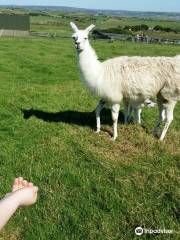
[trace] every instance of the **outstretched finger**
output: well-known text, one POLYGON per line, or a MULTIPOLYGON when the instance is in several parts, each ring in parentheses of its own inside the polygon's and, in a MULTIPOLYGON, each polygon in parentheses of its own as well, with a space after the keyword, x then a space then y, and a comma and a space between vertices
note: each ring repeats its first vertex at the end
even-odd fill
POLYGON ((34 186, 34 192, 38 193, 36 192, 38 192, 38 187, 36 186, 34 186))
POLYGON ((18 190, 18 178, 15 178, 13 183, 12 190, 13 192, 17 190, 18 190))
POLYGON ((29 182, 28 185, 28 187, 33 187, 33 183, 31 182, 29 182))
POLYGON ((23 179, 24 178, 20 177, 18 179, 18 189, 22 188, 23 186, 23 179))
POLYGON ((28 185, 28 184, 27 180, 23 180, 22 183, 23 187, 27 187, 28 185))

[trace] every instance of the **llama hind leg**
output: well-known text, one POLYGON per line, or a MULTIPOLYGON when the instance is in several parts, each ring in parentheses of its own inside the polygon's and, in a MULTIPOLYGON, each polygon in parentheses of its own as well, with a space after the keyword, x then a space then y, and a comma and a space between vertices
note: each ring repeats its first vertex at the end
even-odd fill
POLYGON ((160 136, 160 141, 164 140, 164 138, 170 125, 173 120, 173 114, 174 108, 176 104, 176 101, 169 101, 169 102, 165 104, 165 112, 166 120, 164 128, 160 136))
POLYGON ((153 132, 155 136, 157 132, 160 127, 162 122, 165 121, 165 109, 163 109, 163 107, 159 109, 159 118, 155 127, 153 131, 153 132))
POLYGON ((133 111, 133 106, 132 108, 131 104, 129 104, 129 108, 128 119, 127 117, 128 124, 130 122, 132 113, 133 111))
POLYGON ((165 101, 161 95, 158 95, 157 98, 158 102, 159 114, 159 118, 153 130, 153 135, 156 136, 159 128, 160 128, 162 122, 165 121, 165 107, 163 102, 165 101))
POLYGON ((115 140, 116 140, 117 136, 118 136, 117 131, 118 116, 119 116, 120 105, 118 104, 113 104, 111 110, 112 117, 113 121, 113 135, 112 139, 115 140))
POLYGON ((105 102, 102 98, 98 103, 98 104, 95 110, 96 116, 96 133, 99 133, 101 128, 100 115, 101 112, 103 108, 106 103, 106 100, 105 102))
POLYGON ((124 124, 127 124, 130 120, 133 109, 130 103, 128 102, 130 101, 124 100, 124 124))
POLYGON ((129 106, 129 103, 125 101, 124 102, 124 124, 127 124, 128 122, 129 106))

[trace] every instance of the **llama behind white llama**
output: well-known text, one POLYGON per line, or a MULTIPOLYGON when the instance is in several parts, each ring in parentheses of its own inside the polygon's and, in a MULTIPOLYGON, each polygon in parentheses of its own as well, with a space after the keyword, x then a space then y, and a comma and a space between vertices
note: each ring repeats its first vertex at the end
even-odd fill
MULTIPOLYGON (((123 99, 127 99, 131 103, 138 105, 136 106, 143 104, 145 100, 157 95, 159 111, 159 119, 155 128, 154 131, 156 133, 162 121, 165 121, 165 125, 160 136, 160 140, 163 140, 165 136, 169 126, 173 119, 173 111, 176 103, 180 98, 180 56, 172 57, 130 57, 126 56, 118 57, 101 62, 99 61, 95 52, 91 46, 88 39, 88 33, 94 28, 94 24, 83 30, 79 30, 75 24, 71 22, 71 26, 74 31, 73 37, 77 51, 80 70, 81 71, 82 79, 90 90, 97 95, 109 102, 112 106, 111 110, 113 122, 113 139, 117 139, 117 126, 120 103, 123 99)), ((100 108, 96 111, 97 123, 97 129, 100 130, 100 108)))
MULTIPOLYGON (((142 108, 146 106, 148 108, 153 108, 157 105, 156 103, 149 99, 145 100, 145 102, 141 104, 137 104, 133 102, 130 103, 127 99, 123 99, 124 103, 124 124, 126 124, 130 122, 131 118, 132 112, 134 112, 134 119, 135 123, 141 124, 141 116, 142 108)), ((110 105, 104 99, 100 99, 95 110, 95 111, 100 113, 103 108, 107 105, 110 105)), ((96 132, 99 133, 100 131, 100 125, 96 132)))

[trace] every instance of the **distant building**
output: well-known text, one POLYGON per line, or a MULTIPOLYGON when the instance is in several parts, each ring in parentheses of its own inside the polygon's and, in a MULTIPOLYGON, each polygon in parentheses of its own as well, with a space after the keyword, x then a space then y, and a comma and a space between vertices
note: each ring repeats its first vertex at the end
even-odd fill
POLYGON ((30 27, 30 19, 29 15, 16 14, 12 14, 0 13, 0 36, 27 36, 29 35, 30 27))

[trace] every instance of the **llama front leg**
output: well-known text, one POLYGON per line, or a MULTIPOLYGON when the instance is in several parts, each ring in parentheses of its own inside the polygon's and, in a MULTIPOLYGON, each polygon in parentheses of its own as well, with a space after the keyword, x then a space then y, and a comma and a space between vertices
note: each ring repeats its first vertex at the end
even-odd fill
POLYGON ((120 105, 118 104, 113 104, 111 110, 112 117, 113 123, 113 135, 112 139, 115 140, 116 140, 117 136, 118 136, 117 131, 118 116, 119 116, 120 105))
POLYGON ((176 102, 177 101, 172 101, 167 103, 166 102, 165 109, 165 114, 166 120, 164 128, 160 136, 160 141, 164 140, 164 138, 170 125, 173 120, 173 113, 176 102))
POLYGON ((100 131, 101 125, 100 118, 100 114, 103 108, 106 103, 106 100, 105 102, 102 98, 98 103, 98 104, 95 111, 96 113, 96 132, 99 133, 100 131))
POLYGON ((134 118, 136 123, 141 124, 141 115, 142 109, 140 108, 135 108, 134 111, 134 118))

